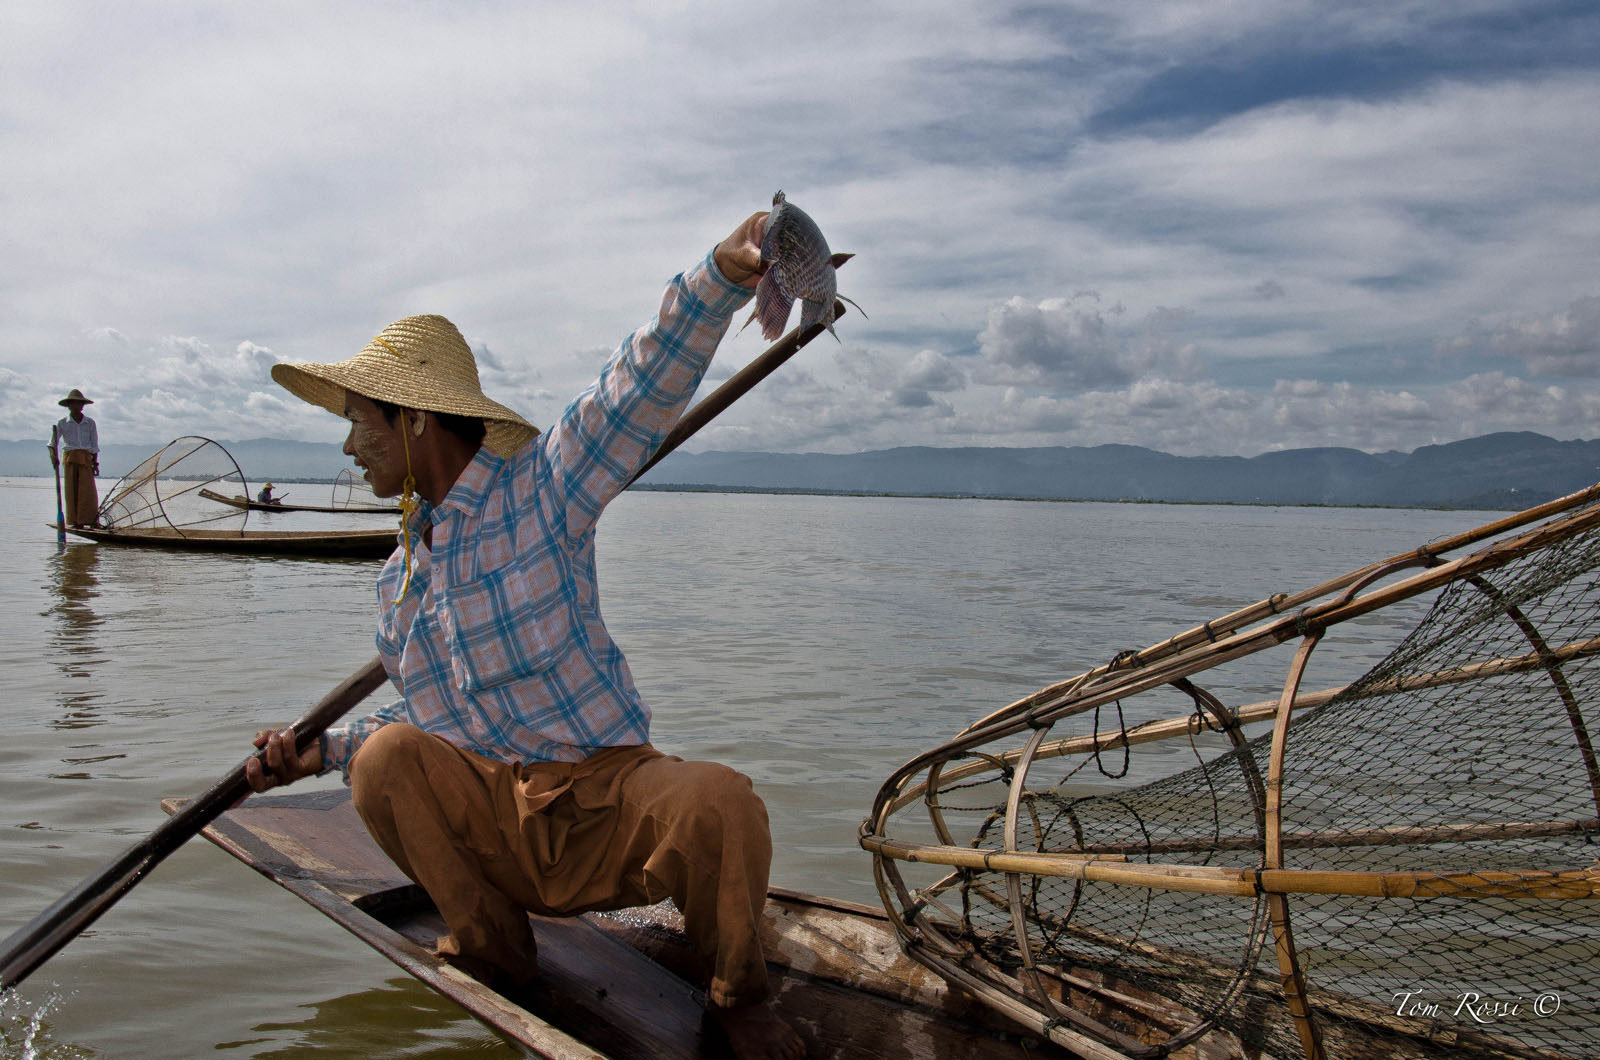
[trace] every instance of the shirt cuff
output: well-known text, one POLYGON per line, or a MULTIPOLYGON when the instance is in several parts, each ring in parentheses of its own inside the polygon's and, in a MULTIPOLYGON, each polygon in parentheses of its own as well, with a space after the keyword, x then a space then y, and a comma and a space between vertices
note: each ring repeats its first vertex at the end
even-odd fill
POLYGON ((342 773, 345 783, 349 784, 350 735, 345 729, 325 730, 318 738, 322 761, 318 776, 323 776, 337 769, 342 773))
POLYGON ((685 280, 688 287, 706 306, 710 313, 722 316, 730 316, 751 299, 755 292, 726 278, 715 262, 715 245, 701 263, 686 273, 685 280))

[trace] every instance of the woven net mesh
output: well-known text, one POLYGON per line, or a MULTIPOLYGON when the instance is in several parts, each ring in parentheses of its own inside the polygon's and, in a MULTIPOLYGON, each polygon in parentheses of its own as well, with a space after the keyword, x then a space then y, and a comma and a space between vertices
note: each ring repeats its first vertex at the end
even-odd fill
MULTIPOLYGON (((1281 790, 1281 869, 1391 878, 1376 894, 1320 893, 1293 883, 1283 889, 1293 957, 1312 1015, 1298 1024, 1286 1005, 1269 899, 1262 893, 1209 893, 1084 880, 1052 870, 1012 874, 969 867, 939 869, 879 856, 886 904, 971 969, 990 970, 1051 1022, 1089 1012, 1099 1034, 1131 1054, 1225 1031, 1245 1056, 1594 1057, 1600 1047, 1600 843, 1600 777, 1590 736, 1600 672, 1600 531, 1590 527, 1456 578, 1415 604, 1410 629, 1377 665, 1333 695, 1303 697, 1285 731, 1281 790), (1107 1001, 1108 993, 1172 1003, 1158 1019, 1148 1005, 1107 1001)), ((1121 697, 1111 704, 1019 730, 1039 742, 1037 753, 958 740, 922 767, 924 813, 887 817, 904 843, 1094 856, 1097 864, 1228 868, 1247 879, 1269 865, 1273 731, 1239 724, 1216 688, 1259 686, 1254 675, 1229 682, 1226 659, 1209 669, 1121 697), (1164 751, 1192 764, 1138 785, 1115 786, 1139 730, 1128 715, 1170 718, 1164 751), (1160 712, 1134 708, 1153 696, 1167 701, 1160 712), (1012 805, 1012 781, 1024 767, 1026 784, 1012 805), (1085 750, 1087 736, 1098 733, 1100 750, 1085 750)))
POLYGON ((349 468, 341 470, 334 482, 330 504, 332 508, 357 510, 372 509, 386 511, 394 506, 378 499, 364 478, 356 476, 349 468))

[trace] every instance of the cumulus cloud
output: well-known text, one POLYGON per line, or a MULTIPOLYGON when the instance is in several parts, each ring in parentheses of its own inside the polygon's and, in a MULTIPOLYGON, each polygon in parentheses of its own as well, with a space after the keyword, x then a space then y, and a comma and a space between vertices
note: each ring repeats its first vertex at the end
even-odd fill
POLYGON ((981 379, 986 383, 1029 385, 1055 391, 1090 390, 1125 384, 1151 374, 1189 374, 1196 365, 1196 346, 1183 335, 1194 315, 1188 309, 1159 307, 1131 326, 1115 320, 1124 311, 1119 304, 1108 313, 1100 310, 1096 295, 1054 298, 1035 303, 1017 296, 989 309, 987 325, 977 338, 983 364, 981 379))
POLYGON ((1491 342, 1497 351, 1522 360, 1534 374, 1575 377, 1600 377, 1600 297, 1590 296, 1579 299, 1552 315, 1503 323, 1493 331, 1491 342))
POLYGON ((1091 389, 1128 382, 1130 373, 1122 358, 1122 351, 1102 313, 1097 308, 1079 306, 1066 299, 1053 298, 1035 304, 1018 295, 989 310, 987 326, 977 340, 987 370, 986 381, 1030 383, 1057 390, 1091 389))
POLYGON ((905 367, 893 389, 895 404, 907 407, 928 408, 937 404, 933 394, 957 392, 967 387, 968 381, 966 375, 951 358, 932 350, 922 350, 917 353, 905 367))

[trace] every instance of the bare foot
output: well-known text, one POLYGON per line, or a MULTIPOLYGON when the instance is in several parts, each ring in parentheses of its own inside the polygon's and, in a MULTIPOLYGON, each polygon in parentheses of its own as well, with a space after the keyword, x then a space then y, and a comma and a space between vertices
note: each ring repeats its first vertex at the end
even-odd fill
POLYGON ((765 1002, 733 1008, 708 1006, 709 1013, 723 1029, 735 1056, 742 1060, 802 1060, 806 1055, 806 1047, 799 1034, 765 1002))

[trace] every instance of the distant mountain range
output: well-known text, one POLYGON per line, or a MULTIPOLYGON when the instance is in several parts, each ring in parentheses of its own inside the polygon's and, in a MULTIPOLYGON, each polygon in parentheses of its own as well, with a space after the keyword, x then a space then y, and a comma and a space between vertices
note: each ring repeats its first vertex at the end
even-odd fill
POLYGON ((1518 509, 1600 482, 1600 440, 1559 441, 1531 432, 1506 432, 1402 452, 1371 454, 1347 448, 1313 448, 1272 452, 1253 457, 1181 457, 1137 446, 1010 448, 947 448, 909 447, 845 455, 708 452, 671 455, 641 481, 658 486, 699 484, 718 489, 755 489, 1056 499, 1268 504, 1295 504, 1518 509))
MULTIPOLYGON (((1181 457, 1136 446, 1008 448, 906 447, 844 455, 749 452, 673 453, 640 482, 654 488, 1049 499, 1519 509, 1600 482, 1600 439, 1560 441, 1532 432, 1504 432, 1403 452, 1368 453, 1346 448, 1308 448, 1267 453, 1253 457, 1181 457)), ((351 463, 336 444, 259 439, 224 444, 255 488, 262 482, 330 482, 351 463)), ((0 475, 47 475, 48 460, 42 441, 0 441, 0 475)), ((118 478, 155 450, 108 444, 100 459, 103 477, 118 478)))

